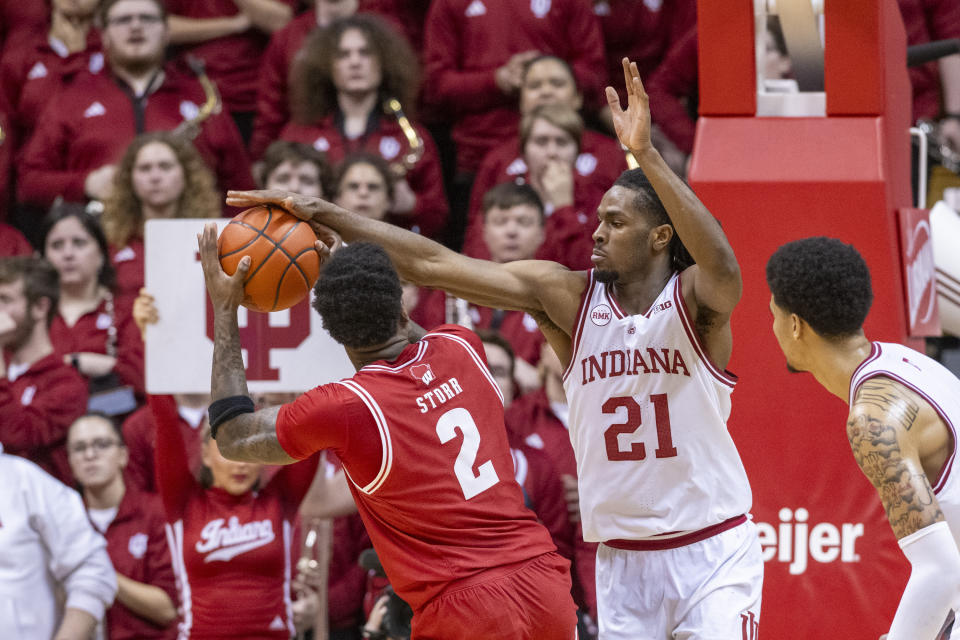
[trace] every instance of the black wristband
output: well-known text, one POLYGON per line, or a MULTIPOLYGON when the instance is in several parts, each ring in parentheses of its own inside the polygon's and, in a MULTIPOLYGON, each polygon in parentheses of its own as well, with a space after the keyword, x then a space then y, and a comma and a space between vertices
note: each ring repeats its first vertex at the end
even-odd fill
POLYGON ((238 395, 224 398, 213 401, 209 406, 208 413, 212 438, 216 440, 218 427, 225 422, 235 417, 244 413, 252 413, 256 410, 253 400, 249 397, 245 395, 238 395))

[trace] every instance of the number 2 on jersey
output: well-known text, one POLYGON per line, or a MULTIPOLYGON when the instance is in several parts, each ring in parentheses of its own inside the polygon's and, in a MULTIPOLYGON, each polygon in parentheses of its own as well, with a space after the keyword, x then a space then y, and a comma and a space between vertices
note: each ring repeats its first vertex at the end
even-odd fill
POLYGON ((444 444, 455 438, 459 427, 464 439, 454 465, 454 471, 467 501, 498 483, 499 479, 490 459, 478 466, 476 476, 473 471, 480 444, 480 433, 472 415, 465 409, 461 407, 447 411, 438 419, 436 429, 440 442, 444 444))
MULTIPOLYGON (((604 433, 607 456, 610 461, 636 460, 644 460, 646 456, 646 448, 643 442, 632 442, 629 450, 621 450, 618 438, 620 434, 633 433, 639 428, 642 422, 640 406, 632 396, 609 398, 601 407, 603 414, 615 414, 622 407, 627 409, 627 422, 611 425, 604 433)), ((668 403, 666 394, 654 394, 649 397, 654 407, 658 446, 654 453, 657 458, 677 457, 677 449, 673 446, 668 403)))

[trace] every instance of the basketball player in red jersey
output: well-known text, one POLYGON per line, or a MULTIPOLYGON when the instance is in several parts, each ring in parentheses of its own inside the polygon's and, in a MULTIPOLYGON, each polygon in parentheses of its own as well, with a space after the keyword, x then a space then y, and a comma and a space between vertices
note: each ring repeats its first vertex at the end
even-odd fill
POLYGON ((443 289, 468 301, 496 308, 524 310, 535 317, 565 367, 563 378, 570 411, 569 432, 577 459, 583 538, 599 544, 596 566, 599 627, 602 640, 664 640, 677 637, 707 639, 755 639, 759 625, 763 564, 756 528, 747 516, 753 500, 744 468, 726 426, 735 377, 725 371, 732 349, 730 316, 741 295, 742 282, 735 254, 716 220, 651 145, 649 104, 636 66, 623 59, 629 106, 624 112, 613 88, 606 89, 619 140, 636 158, 641 168, 624 172, 604 195, 597 212, 600 221, 594 233, 593 270, 574 272, 552 261, 517 261, 499 264, 464 257, 418 236, 355 215, 323 201, 274 192, 230 195, 228 202, 236 207, 275 201, 300 216, 337 230, 346 241, 369 240, 383 245, 405 279, 417 285, 443 289))
MULTIPOLYGON (((221 453, 236 460, 289 464, 323 449, 333 449, 343 464, 360 514, 394 589, 414 609, 413 640, 487 640, 494 638, 541 640, 572 640, 577 636, 568 560, 558 555, 547 531, 524 506, 521 490, 515 480, 503 417, 503 398, 486 365, 480 338, 462 327, 444 324, 427 334, 409 320, 402 307, 400 280, 384 249, 368 243, 355 243, 336 251, 328 261, 316 287, 315 307, 332 337, 344 346, 358 372, 354 377, 314 388, 287 405, 254 412, 247 390, 237 324, 237 308, 244 296, 243 284, 250 260, 245 257, 232 278, 223 272, 217 258, 216 227, 209 224, 200 236, 201 261, 215 312, 215 329, 210 420, 221 453)), ((329 255, 328 246, 317 245, 322 257, 329 255)))

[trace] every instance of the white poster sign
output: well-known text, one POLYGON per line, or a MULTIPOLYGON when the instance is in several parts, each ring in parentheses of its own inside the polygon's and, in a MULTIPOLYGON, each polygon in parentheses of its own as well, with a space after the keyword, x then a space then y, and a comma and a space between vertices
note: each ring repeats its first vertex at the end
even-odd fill
MULTIPOLYGON (((206 222, 216 222, 220 231, 229 220, 178 219, 147 221, 145 232, 145 287, 155 298, 160 321, 147 329, 145 346, 146 386, 148 393, 209 393, 213 348, 213 311, 206 292, 198 254, 197 235, 206 222)), ((344 351, 322 328, 320 318, 306 299, 288 310, 266 314, 239 309, 241 342, 250 392, 301 392, 322 384, 350 376, 355 372, 344 351)))

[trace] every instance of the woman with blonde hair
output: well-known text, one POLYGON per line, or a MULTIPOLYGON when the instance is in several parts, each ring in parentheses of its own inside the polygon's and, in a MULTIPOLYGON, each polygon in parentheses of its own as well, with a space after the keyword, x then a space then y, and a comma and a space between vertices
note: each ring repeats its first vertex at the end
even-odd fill
POLYGON ((116 273, 116 292, 118 298, 132 301, 137 295, 144 282, 143 242, 145 221, 151 219, 186 218, 213 218, 222 216, 221 196, 215 189, 215 178, 193 145, 185 139, 171 132, 159 131, 139 135, 129 146, 118 164, 110 197, 105 201, 101 223, 110 245, 110 258, 116 273))

